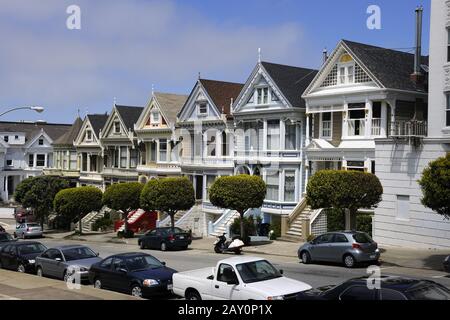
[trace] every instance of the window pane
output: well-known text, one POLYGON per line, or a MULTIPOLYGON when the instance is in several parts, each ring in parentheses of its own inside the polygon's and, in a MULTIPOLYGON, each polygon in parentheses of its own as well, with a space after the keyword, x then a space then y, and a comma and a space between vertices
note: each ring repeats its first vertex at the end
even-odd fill
POLYGON ((165 139, 161 139, 160 142, 160 155, 159 160, 162 161, 167 161, 167 140, 165 139))
POLYGON ((288 150, 295 150, 296 148, 296 138, 297 128, 296 124, 291 124, 290 122, 286 122, 285 127, 285 149, 288 150))
POLYGON ((278 201, 279 199, 279 172, 275 172, 277 173, 267 173, 266 179, 267 189, 266 199, 271 200, 278 201))
POLYGON ((267 131, 268 129, 267 138, 267 149, 270 150, 279 150, 280 148, 280 125, 279 120, 271 120, 267 122, 267 131))
POLYGON ((285 172, 284 191, 284 201, 288 201, 293 202, 295 201, 295 171, 287 171, 285 172))
POLYGON ((127 166, 127 147, 120 147, 120 167, 122 168, 126 168, 127 166))

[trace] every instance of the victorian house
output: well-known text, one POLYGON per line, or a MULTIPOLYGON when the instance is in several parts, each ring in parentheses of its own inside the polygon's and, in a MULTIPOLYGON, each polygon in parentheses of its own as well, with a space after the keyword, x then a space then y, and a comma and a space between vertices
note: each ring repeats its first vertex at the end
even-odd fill
POLYGON ((252 214, 259 216, 267 223, 280 223, 280 217, 290 215, 301 199, 305 188, 304 166, 305 124, 305 103, 300 94, 306 89, 318 71, 310 69, 259 61, 253 70, 233 105, 232 113, 235 130, 234 163, 235 172, 261 176, 267 185, 267 194, 262 208, 253 210, 252 214))
POLYGON ((26 178, 41 175, 44 170, 53 166, 53 148, 52 143, 70 129, 70 125, 64 124, 57 124, 42 122, 0 122, 0 197, 2 201, 9 202, 13 200, 13 195, 16 188, 19 183, 26 178))
POLYGON ((66 133, 57 138, 52 144, 53 150, 53 165, 50 167, 43 170, 43 174, 68 178, 72 186, 76 186, 80 175, 80 171, 77 153, 74 142, 82 126, 83 122, 80 117, 77 117, 75 121, 66 133))
POLYGON ((88 114, 85 118, 76 138, 74 142, 75 150, 76 148, 79 163, 80 175, 78 183, 78 186, 94 186, 104 190, 103 176, 102 176, 104 164, 103 153, 103 147, 100 140, 102 129, 108 119, 108 115, 106 114, 88 114))
POLYGON ((137 167, 137 172, 139 176, 139 181, 144 183, 150 179, 175 176, 180 176, 181 173, 180 164, 181 141, 175 137, 175 127, 177 115, 186 101, 187 96, 183 95, 167 93, 154 92, 141 115, 134 125, 140 154, 140 161, 137 167))
POLYGON ((99 133, 99 138, 102 151, 100 155, 102 160, 97 164, 104 169, 99 168, 102 174, 104 188, 115 183, 137 181, 138 177, 137 169, 139 158, 139 152, 137 144, 137 138, 134 129, 134 125, 143 111, 143 107, 126 106, 114 104, 113 108, 103 127, 99 133))

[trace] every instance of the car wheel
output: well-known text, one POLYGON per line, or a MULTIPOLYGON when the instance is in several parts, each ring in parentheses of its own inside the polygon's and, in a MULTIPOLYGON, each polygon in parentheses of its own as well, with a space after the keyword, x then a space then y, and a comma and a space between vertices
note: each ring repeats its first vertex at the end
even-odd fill
POLYGON ((23 264, 19 264, 17 268, 17 271, 21 273, 25 273, 26 271, 26 269, 24 265, 23 264))
POLYGON ((303 264, 309 264, 311 262, 311 258, 310 254, 306 251, 303 251, 301 254, 301 259, 303 264))
POLYGON ((146 249, 146 247, 143 241, 141 241, 139 245, 140 247, 140 249, 146 249))
POLYGON ((38 267, 36 273, 38 277, 43 277, 43 271, 41 267, 38 267))
POLYGON ((96 280, 95 278, 94 284, 94 288, 98 289, 102 289, 102 285, 101 280, 97 278, 96 280))
POLYGON ((352 268, 354 267, 356 263, 355 259, 352 255, 348 254, 349 255, 345 255, 343 259, 344 263, 344 265, 348 268, 352 268))
POLYGON ((16 232, 13 233, 14 238, 18 238, 16 232))
POLYGON ((142 289, 139 285, 135 284, 133 286, 132 284, 131 291, 131 295, 135 297, 140 297, 138 298, 142 297, 142 289))
POLYGON ((201 296, 200 295, 197 291, 193 290, 191 290, 187 292, 185 296, 186 300, 202 300, 201 296))
POLYGON ((73 279, 74 280, 71 275, 68 274, 67 271, 65 271, 63 277, 63 281, 67 283, 68 282, 73 283, 73 279))
POLYGON ((166 251, 167 250, 167 246, 165 242, 162 242, 160 246, 161 251, 166 251))

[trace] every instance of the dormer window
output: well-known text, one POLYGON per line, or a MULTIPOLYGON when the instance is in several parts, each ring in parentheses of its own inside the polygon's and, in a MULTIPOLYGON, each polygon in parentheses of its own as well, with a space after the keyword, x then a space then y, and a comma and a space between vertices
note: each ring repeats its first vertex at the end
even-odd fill
POLYGON ((114 133, 118 134, 119 133, 121 132, 121 128, 120 123, 119 121, 115 121, 114 124, 114 133))
POLYGON ((38 141, 38 145, 43 145, 44 143, 44 139, 40 138, 38 141))
POLYGON ((151 117, 151 124, 156 125, 160 123, 160 116, 159 112, 152 112, 151 117))
POLYGON ((90 130, 86 130, 86 141, 92 141, 92 131, 90 130))
POLYGON ((340 57, 338 65, 338 73, 339 84, 350 84, 354 83, 354 77, 355 63, 353 59, 349 54, 345 53, 340 57))
POLYGON ((262 88, 258 88, 257 91, 257 104, 259 105, 263 104, 267 104, 268 103, 269 89, 268 87, 264 87, 262 88))
POLYGON ((198 106, 198 115, 205 116, 209 113, 208 112, 207 103, 200 103, 198 106))
POLYGON ((8 142, 9 140, 9 136, 4 136, 3 140, 5 141, 3 142, 8 142))

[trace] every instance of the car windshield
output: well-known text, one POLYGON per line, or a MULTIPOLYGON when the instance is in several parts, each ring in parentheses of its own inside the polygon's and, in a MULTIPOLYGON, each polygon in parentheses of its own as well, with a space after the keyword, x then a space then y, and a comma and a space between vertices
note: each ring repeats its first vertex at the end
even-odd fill
POLYGON ((353 239, 358 243, 371 243, 373 241, 369 235, 365 233, 361 232, 360 233, 356 233, 353 235, 353 239))
POLYGON ((433 284, 428 285, 424 285, 413 289, 406 292, 406 295, 412 300, 450 300, 450 291, 446 289, 433 284))
POLYGON ((132 271, 136 271, 161 268, 164 266, 160 261, 153 257, 148 255, 143 255, 141 256, 137 256, 129 258, 126 259, 126 263, 129 270, 132 271))
POLYGON ((246 283, 250 283, 269 280, 272 279, 282 277, 279 271, 272 266, 268 261, 264 260, 257 260, 259 261, 254 261, 246 263, 235 265, 242 279, 246 283))
POLYGON ((46 250, 46 247, 43 245, 39 243, 30 243, 32 244, 28 244, 20 245, 18 248, 19 254, 24 255, 31 254, 40 253, 46 250))
POLYGON ((66 249, 62 250, 66 261, 78 260, 83 259, 93 258, 97 256, 92 250, 87 247, 78 247, 74 248, 66 249))
POLYGON ((0 233, 0 241, 9 241, 13 240, 13 238, 10 234, 6 233, 0 233))
POLYGON ((25 226, 30 227, 40 227, 40 225, 36 223, 29 223, 25 226))

